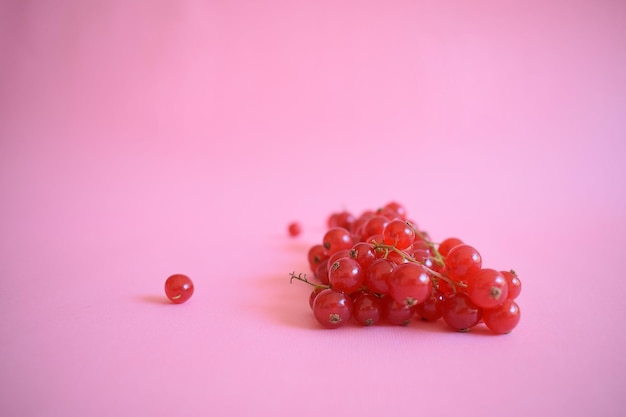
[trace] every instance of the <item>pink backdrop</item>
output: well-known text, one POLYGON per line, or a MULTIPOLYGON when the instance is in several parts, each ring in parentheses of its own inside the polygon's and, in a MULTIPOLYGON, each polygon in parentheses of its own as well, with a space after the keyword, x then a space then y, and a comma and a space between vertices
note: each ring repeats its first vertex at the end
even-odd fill
POLYGON ((0 405, 2 416, 317 416, 321 415, 624 416, 625 332, 623 264, 626 202, 626 3, 619 1, 178 1, 3 1, 0 5, 0 405), (401 201, 415 220, 437 240, 454 235, 479 248, 488 267, 517 270, 523 280, 522 321, 510 336, 492 336, 485 332, 453 333, 441 324, 323 330, 315 322, 308 305, 308 287, 288 283, 288 272, 305 270, 307 247, 319 242, 328 213, 344 208, 359 213, 392 200, 401 201), (165 278, 176 271, 190 275, 197 286, 193 298, 184 305, 167 304, 162 290, 165 278), (301 220, 305 233, 297 240, 287 238, 286 224, 301 220))

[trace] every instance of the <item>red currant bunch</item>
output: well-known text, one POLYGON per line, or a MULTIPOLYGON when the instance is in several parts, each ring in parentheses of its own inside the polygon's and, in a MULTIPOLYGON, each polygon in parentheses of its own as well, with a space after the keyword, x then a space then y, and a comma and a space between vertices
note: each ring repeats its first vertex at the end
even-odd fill
POLYGON ((310 270, 314 278, 310 280, 305 273, 290 273, 291 283, 294 279, 309 284, 314 287, 308 300, 314 316, 321 325, 328 328, 339 328, 352 321, 365 326, 385 323, 407 326, 415 316, 429 322, 442 321, 453 330, 466 331, 482 323, 495 334, 510 333, 520 321, 520 309, 516 301, 521 291, 521 281, 515 272, 483 267, 483 259, 477 249, 454 236, 436 243, 408 217, 405 207, 397 202, 391 202, 375 210, 367 210, 357 216, 347 211, 335 212, 328 217, 327 228, 320 242, 310 247, 307 257, 310 270))

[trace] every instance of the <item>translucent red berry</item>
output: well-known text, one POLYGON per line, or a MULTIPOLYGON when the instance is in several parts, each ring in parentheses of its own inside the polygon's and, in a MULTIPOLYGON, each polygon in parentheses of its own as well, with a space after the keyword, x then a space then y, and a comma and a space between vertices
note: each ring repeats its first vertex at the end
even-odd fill
POLYGON ((314 298, 313 305, 313 312, 316 319, 322 326, 332 329, 341 327, 349 322, 352 316, 352 300, 345 293, 332 289, 324 289, 314 298))
POLYGON ((488 268, 484 268, 468 277, 466 292, 474 304, 482 308, 493 308, 502 304, 507 297, 508 293, 508 284, 506 279, 500 272, 488 268))
POLYGON ((472 302, 466 294, 459 292, 445 295, 441 305, 442 317, 445 322, 453 329, 459 331, 467 331, 478 323, 482 316, 482 310, 472 302))
POLYGON ((336 289, 348 293, 348 294, 358 290, 362 285, 364 281, 364 273, 359 263, 354 259, 347 257, 337 259, 334 263, 329 264, 328 277, 330 285, 336 289))
POLYGON ((180 304, 185 302, 193 295, 194 289, 194 285, 191 279, 187 276, 183 274, 175 274, 170 276, 166 279, 164 288, 167 298, 175 304, 180 304))
POLYGON ((486 309, 483 313, 483 320, 486 326, 493 332, 497 334, 505 334, 511 332, 518 324, 520 320, 520 311, 519 307, 515 301, 507 298, 502 305, 492 309, 486 309))
POLYGON ((323 246, 326 250, 329 255, 344 249, 351 249, 353 245, 353 240, 350 231, 341 227, 333 227, 328 230, 325 234, 323 238, 323 246))
POLYGON ((480 270, 482 266, 482 258, 479 252, 472 246, 465 244, 461 244, 453 247, 448 253, 445 259, 446 269, 451 279, 458 281, 465 280, 470 275, 480 270))
POLYGON ((382 314, 382 306, 380 298, 369 292, 365 291, 358 293, 353 299, 353 318, 360 324, 366 326, 371 326, 377 324, 381 320, 382 314))
POLYGON ((415 232, 413 228, 406 223, 406 221, 399 219, 394 219, 385 224, 382 233, 385 244, 394 246, 399 249, 406 249, 412 244, 415 238, 415 232))
POLYGON ((298 222, 293 222, 288 225, 288 234, 292 237, 296 237, 300 235, 302 231, 301 226, 298 222))
POLYGON ((508 292, 507 299, 516 299, 520 294, 522 289, 522 285, 521 281, 515 271, 512 270, 508 271, 499 271, 504 276, 507 281, 508 285, 508 292))
POLYGON ((397 302, 409 306, 414 306, 426 300, 430 297, 432 288, 432 283, 429 275, 426 269, 421 265, 417 263, 403 263, 395 267, 388 279, 389 293, 392 298, 397 302))
POLYGON ((438 248, 439 253, 443 256, 447 256, 450 250, 454 247, 458 245, 463 244, 463 240, 453 237, 451 237, 446 239, 441 242, 438 248))

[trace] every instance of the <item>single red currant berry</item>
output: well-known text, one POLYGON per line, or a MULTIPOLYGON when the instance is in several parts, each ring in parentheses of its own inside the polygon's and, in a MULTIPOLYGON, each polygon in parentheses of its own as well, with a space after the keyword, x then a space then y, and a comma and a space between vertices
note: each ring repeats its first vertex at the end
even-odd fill
POLYGON ((493 308, 502 304, 507 297, 508 289, 508 285, 506 279, 500 272, 489 268, 485 268, 468 277, 466 292, 474 304, 482 308, 493 308))
POLYGON ((423 302, 430 297, 432 289, 432 283, 429 275, 426 269, 420 264, 410 262, 397 265, 389 277, 388 281, 389 293, 394 300, 399 303, 411 307, 423 302))
POLYGON ((394 217, 399 219, 406 220, 407 216, 407 211, 405 207, 401 204, 395 201, 391 201, 382 207, 381 211, 387 213, 393 213, 394 217))
POLYGON ((507 281, 508 285, 508 293, 507 298, 512 300, 517 298, 521 292, 522 288, 522 283, 518 276, 513 269, 509 271, 499 271, 504 276, 507 281))
MULTIPOLYGON (((376 215, 369 218, 362 226, 360 235, 363 240, 368 241, 371 236, 378 235, 382 235, 384 227, 389 220, 386 216, 376 215)), ((382 239, 377 242, 382 244, 382 239)))
POLYGON ((356 220, 353 214, 347 211, 343 211, 341 212, 333 213, 328 219, 327 224, 329 228, 336 227, 341 227, 347 230, 352 231, 352 226, 356 220))
POLYGON ((293 222, 288 225, 288 232, 291 237, 296 237, 300 235, 302 231, 301 226, 298 222, 293 222))
POLYGON ((438 248, 439 253, 444 257, 448 255, 449 251, 455 246, 462 244, 464 244, 462 240, 454 237, 450 237, 441 242, 438 248))
POLYGON ((344 249, 351 249, 353 245, 352 236, 350 232, 346 229, 339 227, 334 227, 327 230, 323 238, 323 246, 327 251, 329 255, 344 249))
POLYGON ((328 263, 326 262, 321 262, 317 267, 314 274, 315 278, 321 283, 325 285, 329 285, 329 274, 328 263))
POLYGON ((394 219, 385 224, 382 234, 385 244, 394 246, 399 249, 406 249, 412 244, 415 238, 415 232, 413 228, 409 226, 406 222, 400 219, 394 219))
POLYGON ((515 301, 507 298, 502 305, 492 309, 485 309, 483 315, 483 320, 486 326, 493 332, 497 334, 505 334, 510 332, 518 325, 521 316, 519 307, 515 301))
POLYGON ((318 244, 311 247, 308 252, 308 260, 311 271, 315 273, 318 267, 322 263, 326 263, 329 257, 327 252, 323 245, 318 244))
POLYGON ((388 283, 389 277, 396 266, 396 264, 386 259, 380 258, 372 262, 366 271, 364 279, 365 286, 372 292, 379 294, 388 294, 389 290, 388 283))
POLYGON ((353 300, 353 316, 357 323, 366 326, 371 326, 376 324, 380 321, 382 314, 382 308, 380 298, 366 291, 364 292, 360 292, 353 300))
POLYGON ((482 314, 482 310, 472 302, 467 294, 459 292, 445 295, 441 305, 442 317, 445 322, 452 328, 458 331, 467 331, 481 320, 482 314))
POLYGON ((364 275, 360 264, 354 259, 348 257, 344 257, 337 260, 331 265, 329 264, 328 276, 330 285, 337 290, 342 291, 349 294, 359 289, 362 285, 364 281, 364 275))
POLYGON ((361 266, 365 271, 377 257, 376 255, 376 251, 371 243, 363 242, 359 242, 354 245, 350 251, 350 257, 356 260, 361 266))
POLYGON ((169 300, 176 304, 180 304, 185 302, 193 295, 194 289, 194 284, 188 276, 181 274, 175 274, 167 277, 165 284, 165 294, 169 300))
POLYGON ((324 289, 315 298, 313 304, 313 312, 316 319, 322 326, 332 329, 338 328, 348 323, 352 316, 352 301, 348 295, 334 289, 324 289))
POLYGON ((431 295, 427 300, 422 303, 416 305, 415 310, 416 314, 420 316, 423 320, 428 321, 435 321, 441 318, 442 314, 441 307, 443 300, 443 294, 437 289, 433 288, 431 295))
POLYGON ((482 266, 482 258, 479 252, 472 246, 465 244, 461 244, 451 248, 445 259, 446 266, 449 277, 456 281, 463 281, 470 275, 479 271, 482 266))
POLYGON ((381 301, 382 305, 383 317, 389 324, 402 326, 406 326, 409 324, 415 313, 415 307, 404 304, 398 303, 390 296, 384 296, 381 301))

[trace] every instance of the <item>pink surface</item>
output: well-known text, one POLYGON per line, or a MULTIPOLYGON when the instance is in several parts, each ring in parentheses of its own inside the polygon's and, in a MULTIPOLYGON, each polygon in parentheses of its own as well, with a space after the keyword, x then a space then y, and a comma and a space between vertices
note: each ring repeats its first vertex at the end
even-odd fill
POLYGON ((98 4, 78 1, 0 2, 0 409, 3 416, 317 416, 321 415, 624 416, 625 332, 623 259, 625 223, 626 7, 621 1, 477 2, 112 1, 98 4), (392 200, 403 202, 412 217, 436 239, 455 235, 479 248, 488 267, 517 269, 525 286, 519 300, 523 319, 511 335, 493 337, 484 331, 453 333, 441 324, 323 330, 315 322, 308 305, 308 287, 288 283, 288 272, 306 270, 306 250, 319 241, 328 213, 343 208, 359 213, 392 200), (196 288, 193 298, 181 306, 167 303, 162 289, 165 278, 176 271, 191 275, 196 288), (287 238, 286 227, 290 220, 301 220, 305 233, 297 240, 287 238))

